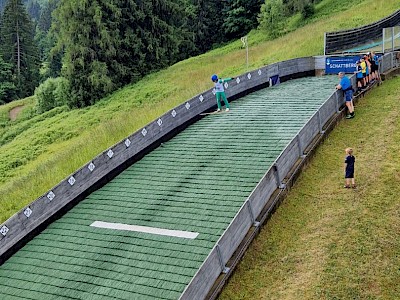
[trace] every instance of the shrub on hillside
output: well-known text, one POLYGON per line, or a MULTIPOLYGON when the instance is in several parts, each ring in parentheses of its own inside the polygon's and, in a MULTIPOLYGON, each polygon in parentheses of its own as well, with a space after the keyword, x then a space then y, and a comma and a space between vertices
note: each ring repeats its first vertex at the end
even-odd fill
POLYGON ((282 0, 266 0, 264 4, 261 7, 261 11, 258 18, 260 28, 265 30, 269 33, 270 37, 275 38, 282 34, 282 30, 283 30, 286 19, 283 12, 284 10, 284 6, 282 0))
POLYGON ((59 77, 57 78, 49 78, 45 81, 38 87, 37 87, 35 91, 35 95, 37 98, 37 109, 40 114, 44 112, 60 106, 66 105, 69 101, 70 89, 69 83, 67 79, 63 77, 59 77))
POLYGON ((301 13, 304 19, 307 19, 313 16, 315 12, 315 9, 313 4, 309 3, 305 5, 302 10, 301 13))

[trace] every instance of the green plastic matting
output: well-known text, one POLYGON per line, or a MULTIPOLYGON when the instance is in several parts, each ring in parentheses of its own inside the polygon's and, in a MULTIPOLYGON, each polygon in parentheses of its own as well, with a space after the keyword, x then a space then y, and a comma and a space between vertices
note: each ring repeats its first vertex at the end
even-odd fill
POLYGON ((261 90, 231 103, 231 112, 206 116, 134 164, 102 188, 94 192, 27 244, 0 267, 1 299, 83 299, 87 300, 116 299, 178 299, 231 221, 259 181, 287 144, 291 141, 324 101, 331 95, 338 80, 335 76, 293 80, 274 87, 261 90), (199 233, 195 239, 141 232, 101 228, 89 226, 96 221, 132 225, 186 232, 199 233))

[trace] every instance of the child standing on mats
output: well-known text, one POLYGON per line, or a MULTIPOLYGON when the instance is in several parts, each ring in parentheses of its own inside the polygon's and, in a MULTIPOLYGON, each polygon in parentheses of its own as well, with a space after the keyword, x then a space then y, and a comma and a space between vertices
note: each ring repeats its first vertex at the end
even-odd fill
POLYGON ((233 78, 218 79, 218 76, 214 74, 215 75, 212 75, 211 79, 214 83, 215 84, 215 88, 217 104, 218 107, 217 112, 220 112, 221 110, 221 98, 222 98, 226 106, 226 109, 227 113, 230 109, 230 107, 227 98, 225 94, 224 87, 224 83, 232 80, 233 78))
POLYGON ((353 155, 353 149, 351 148, 346 148, 345 150, 346 154, 345 163, 344 162, 345 180, 345 188, 356 188, 354 173, 355 158, 353 155))

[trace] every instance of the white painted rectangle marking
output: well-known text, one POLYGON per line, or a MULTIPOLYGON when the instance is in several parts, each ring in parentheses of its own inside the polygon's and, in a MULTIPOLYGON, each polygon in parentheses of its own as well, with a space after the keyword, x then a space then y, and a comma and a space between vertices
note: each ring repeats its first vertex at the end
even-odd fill
POLYGON ((131 231, 145 233, 182 238, 191 239, 195 239, 199 233, 186 231, 173 230, 142 226, 133 225, 117 223, 112 223, 99 221, 95 221, 89 226, 100 228, 119 230, 131 231))

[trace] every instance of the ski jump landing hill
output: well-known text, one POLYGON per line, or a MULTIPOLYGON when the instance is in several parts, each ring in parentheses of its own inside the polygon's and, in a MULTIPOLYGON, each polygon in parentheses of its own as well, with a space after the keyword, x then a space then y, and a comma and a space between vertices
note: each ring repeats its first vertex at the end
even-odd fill
MULTIPOLYGON (((228 97, 234 101, 232 112, 203 117, 199 115, 216 107, 212 89, 200 94, 171 110, 95 158, 0 226, 0 282, 2 299, 197 299, 214 298, 260 226, 271 213, 316 145, 340 116, 344 100, 341 92, 334 91, 335 77, 307 77, 315 74, 318 58, 308 57, 272 64, 242 75, 225 85, 228 97), (284 83, 273 87, 279 81, 284 83)), ((382 58, 382 72, 394 66, 394 56, 391 52, 382 58)))

